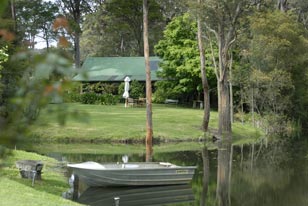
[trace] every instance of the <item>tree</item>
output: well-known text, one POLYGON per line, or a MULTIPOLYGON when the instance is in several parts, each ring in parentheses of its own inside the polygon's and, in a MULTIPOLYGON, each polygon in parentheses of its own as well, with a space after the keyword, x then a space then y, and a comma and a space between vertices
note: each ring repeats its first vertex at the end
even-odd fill
MULTIPOLYGON (((236 40, 236 31, 240 15, 244 5, 246 4, 246 1, 237 0, 230 2, 226 2, 222 0, 208 0, 203 3, 204 14, 206 28, 213 32, 216 38, 218 45, 218 52, 219 56, 218 69, 216 70, 216 74, 218 89, 218 106, 219 118, 218 133, 221 135, 225 133, 229 134, 232 131, 230 113, 230 106, 229 83, 229 79, 228 75, 229 71, 229 54, 231 46, 236 40)), ((226 135, 227 137, 232 136, 226 135)))
MULTIPOLYGON (((0 144, 3 146, 13 146, 16 142, 22 138, 27 136, 30 126, 35 120, 41 108, 49 103, 51 98, 61 95, 68 84, 68 79, 71 75, 71 66, 69 61, 63 57, 63 54, 59 55, 48 53, 37 53, 29 52, 26 47, 20 47, 22 38, 16 38, 11 32, 17 29, 16 25, 20 25, 21 22, 14 23, 14 17, 12 7, 6 7, 2 10, 3 4, 1 0, 0 5, 0 16, 6 18, 6 21, 1 21, 0 26, 0 51, 0 62, 1 66, 0 77, 0 83, 1 87, 0 96, 0 144)), ((65 118, 63 107, 59 103, 57 111, 59 121, 62 124, 65 118)))
POLYGON ((165 20, 166 24, 166 25, 175 17, 181 16, 188 12, 188 8, 187 1, 185 0, 170 1, 162 0, 155 0, 160 7, 160 11, 161 10, 165 20))
POLYGON ((295 9, 298 15, 298 21, 302 23, 307 31, 308 27, 308 2, 306 1, 297 0, 293 0, 293 2, 291 2, 291 6, 295 9))
MULTIPOLYGON (((159 57, 163 59, 161 66, 164 69, 158 74, 165 80, 157 83, 159 87, 157 91, 160 92, 160 89, 163 89, 163 94, 167 94, 166 98, 178 98, 182 96, 182 100, 186 101, 192 100, 192 98, 198 98, 198 94, 202 89, 200 69, 200 58, 198 50, 198 43, 196 39, 197 29, 197 25, 195 19, 191 17, 187 12, 185 15, 174 18, 167 26, 164 32, 164 37, 155 47, 155 52, 159 57)), ((208 66, 207 74, 210 82, 214 78, 214 74, 210 63, 208 66)))
POLYGON ((83 15, 92 11, 91 9, 91 5, 92 1, 80 0, 56 0, 56 2, 62 10, 62 14, 69 20, 70 24, 71 32, 74 44, 74 56, 75 66, 76 68, 80 68, 80 36, 82 32, 81 27, 82 19, 83 15))
POLYGON ((56 6, 56 5, 51 2, 42 2, 42 7, 40 11, 40 12, 42 16, 40 27, 39 27, 42 33, 42 34, 41 38, 45 39, 47 51, 49 49, 50 45, 50 41, 54 40, 55 38, 55 34, 53 30, 52 32, 52 26, 53 22, 56 17, 56 13, 57 14, 59 10, 56 6))
MULTIPOLYGON (((94 12, 87 15, 83 24, 83 33, 81 37, 82 50, 81 50, 83 58, 88 55, 109 56, 143 56, 143 38, 142 34, 143 30, 142 0, 133 1, 115 0, 105 2, 94 12)), ((162 32, 165 25, 165 18, 160 9, 159 5, 154 0, 148 1, 149 7, 149 13, 148 17, 149 25, 149 37, 150 55, 153 55, 153 47, 158 41, 162 35, 162 32)))
MULTIPOLYGON (((203 92, 204 110, 202 127, 203 131, 207 131, 208 129, 209 122, 210 118, 210 105, 209 96, 210 98, 209 91, 209 87, 206 72, 205 53, 203 45, 203 36, 201 18, 200 14, 198 14, 197 21, 198 32, 197 33, 198 40, 198 44, 200 56, 200 66, 203 92)), ((201 4, 201 0, 198 0, 198 4, 201 4)))
POLYGON ((2 107, 3 101, 2 94, 4 85, 3 84, 1 80, 2 78, 2 74, 3 64, 8 61, 8 56, 9 58, 8 52, 8 48, 7 46, 3 46, 3 48, 0 48, 0 106, 1 104, 0 109, 0 118, 1 120, 2 112, 2 107))
POLYGON ((146 71, 146 120, 146 130, 147 128, 146 137, 146 148, 147 150, 146 155, 147 153, 146 161, 151 161, 152 157, 152 153, 153 135, 152 114, 152 93, 151 78, 151 74, 149 54, 148 30, 148 2, 147 0, 143 0, 143 30, 144 50, 145 63, 146 71))
POLYGON ((56 14, 58 10, 54 4, 50 2, 42 2, 42 0, 38 0, 30 1, 21 0, 16 2, 14 8, 16 12, 17 30, 18 33, 23 40, 24 44, 32 49, 35 46, 37 37, 43 38, 46 42, 47 49, 49 46, 49 42, 52 38, 53 34, 52 29, 52 23, 55 18, 56 14))
POLYGON ((279 10, 284 12, 287 11, 288 7, 288 5, 287 0, 278 0, 277 5, 277 9, 279 9, 279 10))
POLYGON ((81 51, 81 60, 84 60, 88 56, 122 56, 120 49, 119 42, 122 42, 117 38, 119 30, 113 29, 115 30, 109 29, 109 21, 112 21, 107 12, 104 5, 101 5, 98 10, 92 13, 87 14, 83 23, 83 32, 80 39, 81 51))
MULTIPOLYGON (((126 46, 134 45, 135 51, 135 55, 143 56, 143 35, 142 37, 143 29, 143 17, 142 12, 143 4, 142 0, 129 1, 123 0, 113 0, 106 4, 106 9, 109 13, 112 20, 112 29, 116 29, 120 31, 121 45, 126 46)), ((150 33, 148 38, 152 45, 154 45, 160 35, 161 37, 161 32, 164 25, 162 25, 163 20, 160 11, 159 5, 153 0, 148 1, 149 11, 148 15, 149 27, 150 33)))
POLYGON ((306 109, 303 109, 308 105, 307 98, 307 62, 306 58, 308 45, 307 34, 303 28, 296 20, 296 16, 291 13, 287 13, 278 11, 273 12, 257 13, 255 16, 251 17, 251 30, 252 38, 249 50, 249 57, 252 67, 263 72, 268 73, 277 70, 281 70, 291 75, 292 83, 291 83, 294 88, 293 92, 285 93, 284 96, 290 95, 292 102, 292 106, 288 107, 283 111, 290 117, 303 123, 306 122, 308 115, 306 109))

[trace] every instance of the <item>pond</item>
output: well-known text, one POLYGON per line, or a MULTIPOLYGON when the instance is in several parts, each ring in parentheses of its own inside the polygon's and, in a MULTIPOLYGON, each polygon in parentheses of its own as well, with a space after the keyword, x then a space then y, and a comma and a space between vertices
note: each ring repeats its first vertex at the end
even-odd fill
MULTIPOLYGON (((154 146, 153 161, 164 162, 170 162, 179 165, 196 165, 197 169, 190 185, 168 186, 133 188, 129 187, 121 188, 92 188, 85 191, 81 196, 80 202, 92 205, 168 205, 197 205, 212 206, 216 205, 249 206, 287 206, 291 205, 302 206, 308 206, 308 141, 283 141, 269 142, 264 140, 254 143, 239 145, 232 145, 226 142, 218 142, 209 144, 203 143, 186 143, 170 145, 166 148, 162 145, 154 146)), ((130 162, 145 161, 145 153, 142 145, 100 145, 96 144, 80 145, 71 145, 46 146, 42 145, 36 148, 37 152, 56 158, 61 161, 74 162, 92 161, 101 162, 120 162, 123 154, 128 154, 130 162), (84 148, 78 152, 78 148, 84 148)))

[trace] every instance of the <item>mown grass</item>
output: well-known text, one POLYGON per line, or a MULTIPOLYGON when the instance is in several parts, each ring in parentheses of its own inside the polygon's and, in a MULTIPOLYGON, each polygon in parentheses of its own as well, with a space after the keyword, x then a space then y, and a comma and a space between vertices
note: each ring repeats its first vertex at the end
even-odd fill
POLYGON ((68 190, 68 185, 67 180, 63 174, 64 173, 60 173, 59 168, 57 161, 51 158, 32 153, 22 151, 14 150, 4 159, 0 159, 1 166, 0 171, 0 205, 11 205, 34 206, 39 206, 43 205, 52 206, 57 205, 61 206, 72 205, 81 205, 74 202, 62 198, 62 193, 68 190), (23 179, 21 178, 18 170, 15 165, 16 160, 26 159, 39 160, 43 162, 44 166, 42 172, 42 180, 36 180, 34 185, 32 188, 32 180, 28 179, 23 179))
MULTIPOLYGON (((124 108, 123 104, 113 105, 87 105, 74 103, 64 104, 68 112, 78 111, 80 117, 72 116, 67 116, 67 120, 65 126, 61 126, 58 122, 56 112, 49 111, 57 111, 60 105, 49 105, 48 109, 42 111, 36 125, 31 128, 31 132, 35 136, 45 140, 55 141, 62 140, 89 141, 102 140, 106 141, 111 140, 144 140, 146 132, 146 112, 145 108, 124 108)), ((153 104, 153 129, 154 139, 175 140, 197 140, 204 135, 201 129, 203 111, 202 110, 163 105, 159 105, 153 104)), ((243 125, 236 121, 233 125, 233 138, 248 138, 261 136, 262 132, 248 124, 243 125)), ((217 112, 212 111, 211 114, 210 128, 214 129, 217 128, 217 124, 218 117, 217 112)))
MULTIPOLYGON (((55 111, 64 112, 58 107, 61 105, 51 105, 46 109, 42 111, 37 123, 30 128, 32 135, 39 137, 40 141, 33 145, 37 148, 45 148, 44 151, 36 151, 45 155, 49 151, 64 151, 68 153, 93 153, 128 154, 133 151, 136 152, 144 153, 144 148, 138 145, 105 144, 96 145, 92 143, 90 147, 86 142, 96 141, 133 140, 142 141, 145 137, 145 130, 146 112, 145 108, 125 108, 121 105, 108 106, 103 105, 64 104, 68 112, 78 111, 80 117, 72 116, 66 116, 67 120, 65 126, 60 125, 55 111), (38 145, 51 141, 59 141, 63 143, 60 144, 50 144, 46 147, 38 145), (84 142, 81 144, 63 144, 64 141, 72 141, 74 140, 84 142)), ((68 189, 68 185, 67 180, 61 171, 58 162, 54 159, 32 153, 15 150, 4 161, 0 159, 2 167, 0 171, 0 193, 1 205, 79 205, 76 203, 63 199, 60 195, 68 189), (15 162, 20 159, 30 159, 43 161, 44 165, 42 182, 37 180, 33 188, 30 179, 21 179, 18 170, 15 166, 15 162)), ((163 138, 165 142, 177 140, 197 140, 204 135, 200 128, 202 120, 203 111, 201 110, 171 106, 159 105, 153 105, 153 118, 154 138, 163 138)), ((248 124, 233 123, 233 138, 237 141, 244 142, 262 136, 263 133, 248 124)), ((197 150, 203 147, 203 143, 195 142, 178 142, 174 144, 165 143, 153 146, 156 153, 169 151, 197 150)), ((217 112, 212 111, 211 114, 211 120, 210 127, 213 129, 217 128, 217 112)))

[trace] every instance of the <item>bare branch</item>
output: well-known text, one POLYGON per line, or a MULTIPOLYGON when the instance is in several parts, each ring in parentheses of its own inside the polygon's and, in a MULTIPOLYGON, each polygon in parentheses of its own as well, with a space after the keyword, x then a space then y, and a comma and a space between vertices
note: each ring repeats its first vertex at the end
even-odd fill
POLYGON ((217 31, 216 31, 209 26, 208 25, 205 21, 204 23, 205 27, 211 32, 215 35, 216 39, 218 39, 218 35, 217 31))
POLYGON ((214 68, 215 74, 217 79, 220 79, 218 71, 218 69, 214 54, 214 51, 211 39, 209 33, 208 36, 211 50, 212 58, 212 59, 214 66, 215 70, 214 68))

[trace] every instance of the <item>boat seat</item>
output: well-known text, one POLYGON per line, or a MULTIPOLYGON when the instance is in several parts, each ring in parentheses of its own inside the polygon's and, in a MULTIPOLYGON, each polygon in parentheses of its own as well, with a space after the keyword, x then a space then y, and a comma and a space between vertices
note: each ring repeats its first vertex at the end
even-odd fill
POLYGON ((139 168, 139 165, 135 164, 125 164, 121 167, 124 168, 131 168, 129 169, 139 168))
POLYGON ((72 166, 77 168, 88 169, 104 169, 106 168, 102 165, 96 162, 89 161, 87 162, 76 164, 68 164, 68 166, 72 166))

